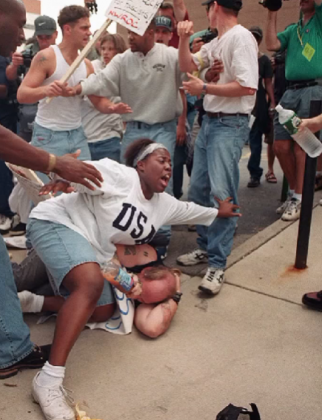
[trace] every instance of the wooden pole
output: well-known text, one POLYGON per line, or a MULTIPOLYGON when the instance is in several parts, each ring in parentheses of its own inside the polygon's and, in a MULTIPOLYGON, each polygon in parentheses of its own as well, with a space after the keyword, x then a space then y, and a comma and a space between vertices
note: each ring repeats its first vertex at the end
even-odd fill
MULTIPOLYGON (((77 69, 83 61, 87 56, 92 48, 103 33, 109 27, 113 20, 109 19, 108 19, 96 33, 89 43, 85 46, 81 53, 75 60, 70 67, 66 73, 61 79, 60 82, 62 83, 66 83, 77 69)), ((50 103, 53 98, 47 98, 46 103, 50 103)))

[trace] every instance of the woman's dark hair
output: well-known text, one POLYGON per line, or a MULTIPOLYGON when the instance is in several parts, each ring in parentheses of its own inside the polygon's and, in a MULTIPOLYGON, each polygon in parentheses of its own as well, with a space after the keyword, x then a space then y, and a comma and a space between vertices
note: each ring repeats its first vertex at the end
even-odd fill
POLYGON ((124 155, 126 166, 133 167, 133 164, 135 159, 141 151, 151 144, 155 143, 155 142, 147 138, 143 138, 135 141, 127 147, 127 148, 124 155))

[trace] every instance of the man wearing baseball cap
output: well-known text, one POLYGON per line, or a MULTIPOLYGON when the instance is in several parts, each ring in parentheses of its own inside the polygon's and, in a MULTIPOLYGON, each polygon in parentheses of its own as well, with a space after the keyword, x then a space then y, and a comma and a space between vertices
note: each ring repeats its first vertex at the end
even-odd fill
POLYGON ((164 44, 168 46, 171 39, 172 39, 173 33, 173 26, 172 21, 169 17, 165 16, 157 16, 155 19, 155 23, 156 27, 155 32, 155 42, 164 44))
MULTIPOLYGON (((179 60, 180 70, 188 73, 190 80, 183 83, 183 87, 192 95, 205 94, 204 101, 205 117, 195 144, 194 159, 189 196, 189 200, 207 206, 218 206, 217 199, 224 200, 227 196, 238 205, 239 168, 238 164, 242 153, 242 149, 249 132, 248 126, 249 116, 255 104, 255 95, 258 85, 258 47, 254 36, 245 28, 238 24, 238 13, 242 6, 242 0, 207 0, 204 4, 209 5, 209 19, 210 27, 217 28, 219 36, 203 46, 197 54, 190 54, 189 39, 193 32, 193 22, 186 21, 178 23, 179 47, 179 60), (191 75, 195 71, 199 71, 209 68, 205 76, 207 83, 191 75), (214 71, 218 62, 223 64, 220 73, 214 71)), ((198 238, 198 249, 179 257, 178 263, 184 265, 192 265, 208 261, 209 267, 198 289, 210 294, 217 294, 222 288, 227 258, 231 251, 237 219, 237 218, 215 220, 210 227, 197 226, 198 238)))
POLYGON ((37 40, 39 46, 39 50, 44 50, 42 49, 48 48, 56 43, 57 34, 58 36, 56 21, 52 18, 44 15, 39 17, 34 21, 35 29, 35 36, 37 40))

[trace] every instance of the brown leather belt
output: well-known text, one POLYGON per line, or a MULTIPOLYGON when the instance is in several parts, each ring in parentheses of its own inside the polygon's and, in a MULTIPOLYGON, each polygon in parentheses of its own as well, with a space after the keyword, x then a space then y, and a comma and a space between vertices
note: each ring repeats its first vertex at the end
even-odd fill
POLYGON ((219 112, 211 113, 213 112, 208 112, 206 113, 209 118, 220 118, 233 116, 237 116, 248 117, 248 114, 242 113, 227 113, 219 112))

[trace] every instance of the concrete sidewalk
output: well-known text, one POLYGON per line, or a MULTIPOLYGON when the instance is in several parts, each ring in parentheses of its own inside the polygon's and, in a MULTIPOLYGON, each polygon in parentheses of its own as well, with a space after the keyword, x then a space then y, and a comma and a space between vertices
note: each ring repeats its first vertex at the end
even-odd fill
MULTIPOLYGON (((184 295, 178 312, 169 331, 157 340, 148 340, 135 331, 129 336, 122 337, 99 331, 84 330, 72 353, 67 368, 66 387, 73 389, 76 401, 86 400, 90 407, 87 412, 94 418, 105 420, 149 420, 153 419, 178 420, 215 420, 216 415, 226 404, 245 405, 251 402, 258 404, 263 420, 320 420, 322 411, 321 334, 322 314, 301 307, 302 293, 322 289, 321 261, 322 207, 314 209, 309 254, 308 269, 300 272, 292 269, 294 263, 298 223, 283 226, 282 232, 273 226, 259 233, 259 238, 254 237, 233 252, 226 275, 227 281, 218 297, 207 298, 196 291, 201 277, 184 277, 183 288, 184 295)), ((1 383, 0 420, 39 420, 43 418, 37 405, 31 403, 30 384, 35 372, 27 371, 1 383), (5 384, 13 384, 17 387, 6 387, 5 384)), ((34 342, 43 344, 51 341, 54 329, 53 319, 44 325, 36 325, 37 316, 27 316, 34 342)))

